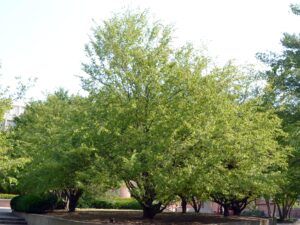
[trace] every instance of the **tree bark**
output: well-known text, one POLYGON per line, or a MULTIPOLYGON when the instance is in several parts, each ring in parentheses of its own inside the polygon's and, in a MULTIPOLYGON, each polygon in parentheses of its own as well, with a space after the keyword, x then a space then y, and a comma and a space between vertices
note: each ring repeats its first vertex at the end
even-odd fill
POLYGON ((69 212, 74 212, 76 208, 78 201, 81 196, 83 192, 81 189, 69 189, 66 191, 66 195, 68 199, 68 201, 66 207, 66 208, 68 211, 69 212))
POLYGON ((272 216, 273 220, 274 221, 276 213, 276 204, 273 199, 273 212, 272 216))
POLYGON ((157 208, 159 207, 148 207, 143 205, 142 207, 143 209, 143 219, 153 219, 156 214, 162 212, 157 208))
POLYGON ((197 199, 195 196, 192 196, 192 206, 195 212, 198 213, 200 212, 202 204, 202 202, 198 200, 197 199))
POLYGON ((181 201, 182 213, 186 213, 187 211, 187 198, 184 196, 180 195, 181 201))
POLYGON ((130 192, 132 197, 136 199, 140 204, 142 206, 143 212, 143 219, 153 219, 156 214, 160 213, 166 208, 167 204, 165 205, 158 201, 158 204, 153 202, 157 201, 156 196, 156 192, 154 188, 151 183, 147 180, 147 175, 145 172, 145 180, 143 184, 144 185, 136 183, 138 182, 129 181, 125 181, 125 183, 130 192), (136 190, 140 190, 139 185, 141 185, 144 192, 142 193, 136 190))
POLYGON ((228 217, 229 215, 229 208, 228 204, 224 204, 223 207, 223 213, 224 217, 228 217))
POLYGON ((279 219, 282 220, 284 220, 283 214, 279 203, 276 202, 277 207, 279 215, 279 219))
POLYGON ((269 198, 265 198, 265 200, 267 208, 268 213, 268 217, 271 217, 271 213, 270 200, 269 198))

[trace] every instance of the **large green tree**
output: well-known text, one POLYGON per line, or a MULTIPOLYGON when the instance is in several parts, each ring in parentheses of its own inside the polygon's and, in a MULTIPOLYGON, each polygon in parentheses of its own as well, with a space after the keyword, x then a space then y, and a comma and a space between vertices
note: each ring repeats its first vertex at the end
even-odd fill
POLYGON ((13 132, 13 137, 16 142, 14 148, 20 158, 24 158, 28 161, 19 179, 19 187, 22 193, 42 193, 51 191, 59 194, 67 198, 67 207, 69 211, 74 211, 78 200, 87 185, 99 179, 99 171, 101 171, 101 161, 97 155, 89 138, 86 134, 92 121, 86 120, 88 112, 86 108, 87 101, 83 98, 78 96, 69 96, 65 91, 61 90, 52 95, 49 95, 45 101, 36 101, 28 104, 24 113, 20 117, 16 118, 16 126, 13 132))
MULTIPOLYGON (((289 169, 285 172, 285 176, 280 184, 280 190, 274 198, 278 208, 280 219, 284 220, 287 218, 292 207, 295 202, 300 196, 300 172, 299 174, 300 168, 300 117, 300 34, 292 34, 284 33, 283 37, 281 41, 284 51, 280 54, 273 53, 265 54, 258 54, 258 57, 270 67, 265 73, 265 76, 267 81, 267 85, 265 93, 265 103, 267 107, 275 108, 279 116, 283 121, 283 129, 290 135, 286 138, 280 140, 282 145, 286 146, 290 146, 294 149, 289 160, 289 169)), ((299 15, 300 9, 299 5, 291 5, 291 10, 295 15, 299 15)))
POLYGON ((84 64, 84 71, 89 75, 82 79, 84 89, 89 91, 94 119, 94 125, 91 129, 95 147, 99 155, 103 156, 110 165, 111 173, 116 175, 125 182, 131 194, 142 205, 144 218, 152 218, 164 209, 176 195, 187 193, 192 196, 199 196, 200 192, 217 193, 228 196, 229 190, 248 196, 251 188, 257 188, 262 192, 275 176, 279 166, 284 166, 284 155, 275 139, 281 133, 278 118, 271 112, 262 112, 253 104, 240 102, 241 97, 239 71, 232 63, 220 68, 211 66, 210 59, 195 51, 190 44, 178 49, 172 46, 172 29, 152 20, 146 13, 125 12, 121 15, 117 14, 94 29, 93 37, 85 49, 91 62, 84 64))

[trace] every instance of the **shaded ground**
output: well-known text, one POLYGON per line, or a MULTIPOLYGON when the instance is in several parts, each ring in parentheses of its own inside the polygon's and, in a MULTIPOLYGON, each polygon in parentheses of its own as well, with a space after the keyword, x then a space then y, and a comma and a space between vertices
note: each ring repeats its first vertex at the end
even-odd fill
POLYGON ((204 224, 213 224, 220 223, 235 222, 245 220, 257 220, 257 219, 246 217, 235 217, 225 218, 221 216, 213 215, 208 215, 189 213, 185 214, 179 213, 163 213, 159 214, 152 220, 142 220, 142 211, 106 211, 81 211, 72 213, 60 212, 56 212, 48 213, 49 216, 55 216, 60 217, 66 219, 78 221, 85 221, 102 224, 112 223, 113 222, 117 224, 127 224, 131 225, 148 224, 154 224, 161 225, 166 224, 170 225, 173 224, 178 224, 182 225, 189 224, 197 225, 204 224))

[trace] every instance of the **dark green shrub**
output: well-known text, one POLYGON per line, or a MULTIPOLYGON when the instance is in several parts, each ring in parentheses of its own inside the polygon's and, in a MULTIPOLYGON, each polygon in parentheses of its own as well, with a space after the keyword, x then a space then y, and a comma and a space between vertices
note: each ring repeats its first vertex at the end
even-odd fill
POLYGON ((142 209, 140 204, 134 199, 130 198, 117 198, 119 199, 115 199, 116 208, 119 209, 142 209))
POLYGON ((58 200, 56 196, 51 194, 50 194, 40 196, 34 195, 30 195, 18 196, 12 199, 11 202, 11 208, 15 211, 31 213, 43 213, 48 210, 53 210, 56 206, 58 200))
POLYGON ((95 198, 91 197, 91 196, 84 193, 79 200, 77 206, 79 208, 93 208, 93 206, 92 206, 94 202, 95 198))
POLYGON ((244 211, 240 214, 243 216, 248 216, 261 217, 265 217, 265 215, 264 211, 256 210, 252 210, 248 211, 244 211))
POLYGON ((66 201, 62 200, 64 199, 59 198, 56 204, 55 209, 65 209, 66 207, 66 201))
POLYGON ((19 202, 21 197, 22 199, 22 196, 17 196, 13 198, 12 198, 10 202, 11 209, 15 210, 16 211, 21 211, 17 209, 19 209, 19 202))
POLYGON ((108 199, 102 198, 104 199, 81 199, 79 202, 78 207, 81 208, 90 208, 109 209, 141 209, 141 207, 139 203, 134 199, 130 198, 112 198, 108 199))

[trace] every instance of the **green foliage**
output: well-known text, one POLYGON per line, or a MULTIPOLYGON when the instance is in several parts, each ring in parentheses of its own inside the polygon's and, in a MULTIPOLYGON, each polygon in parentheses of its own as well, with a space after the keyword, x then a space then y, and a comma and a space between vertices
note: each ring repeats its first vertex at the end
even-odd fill
MULTIPOLYGON (((49 96, 45 101, 38 101, 28 104, 24 113, 18 118, 16 118, 16 126, 13 132, 13 138, 16 144, 15 149, 20 158, 25 158, 27 163, 19 178, 19 189, 25 192, 40 194, 49 191, 55 191, 65 196, 70 200, 73 196, 75 201, 81 194, 83 189, 88 185, 94 184, 100 180, 104 183, 105 179, 104 173, 101 173, 103 163, 96 153, 88 136, 89 126, 93 121, 87 120, 88 109, 86 109, 87 103, 84 98, 77 96, 69 96, 64 90, 60 90, 54 94, 49 96)), ((98 183, 99 188, 102 183, 98 183)))
MULTIPOLYGON (((282 120, 283 129, 288 135, 285 139, 279 139, 281 146, 288 146, 292 148, 292 155, 290 153, 288 170, 283 172, 283 176, 279 183, 280 185, 280 189, 274 197, 281 219, 285 220, 295 202, 300 196, 300 172, 300 131, 300 85, 300 35, 284 33, 284 35, 281 41, 284 51, 280 54, 273 53, 269 54, 258 54, 259 58, 271 68, 264 73, 267 81, 267 85, 264 98, 266 108, 274 108, 279 116, 282 120)), ((299 5, 291 5, 291 10, 295 15, 299 15, 299 5)))
MULTIPOLYGON (((6 190, 10 184, 14 182, 14 178, 11 175, 12 172, 17 169, 20 164, 22 164, 22 161, 11 158, 12 150, 11 148, 11 144, 8 138, 8 132, 5 128, 3 122, 4 117, 4 113, 8 111, 11 107, 11 100, 2 96, 2 93, 0 93, 0 121, 1 125, 0 132, 0 190, 2 191, 6 191, 6 190)), ((2 91, 1 89, 0 92, 2 91)))
POLYGON ((19 212, 34 213, 43 213, 47 211, 47 210, 51 210, 55 208, 58 200, 56 196, 52 194, 47 194, 49 195, 39 195, 41 196, 33 195, 28 195, 18 196, 14 197, 11 201, 11 208, 15 211, 19 212))
MULTIPOLYGON (((91 62, 83 64, 83 69, 89 75, 82 79, 83 88, 89 93, 88 97, 70 96, 64 91, 60 90, 43 101, 35 101, 28 104, 24 114, 16 119, 16 126, 11 133, 15 158, 23 160, 26 164, 19 177, 19 187, 22 192, 36 194, 17 198, 11 203, 16 209, 26 211, 36 211, 38 206, 44 208, 44 203, 37 194, 51 191, 69 200, 68 206, 75 211, 76 204, 84 190, 105 190, 121 181, 125 183, 136 201, 121 199, 83 199, 80 204, 84 206, 111 208, 144 208, 144 217, 151 218, 162 210, 179 195, 185 194, 189 198, 193 196, 204 200, 212 196, 221 199, 226 204, 276 191, 278 181, 286 166, 286 159, 291 147, 281 144, 287 135, 281 129, 281 122, 272 108, 261 107, 261 98, 249 96, 245 77, 250 76, 230 62, 222 67, 216 67, 211 60, 189 44, 175 49, 172 44, 172 28, 150 18, 147 12, 128 12, 118 14, 94 28, 92 37, 85 50, 91 62)), ((293 67, 286 70, 294 72, 284 96, 290 97, 298 91, 292 87, 297 72, 293 67)), ((286 46, 295 44, 293 37, 289 37, 286 46)), ((269 100, 281 101, 270 95, 269 100)), ((295 61, 289 60, 284 65, 295 61)), ((295 105, 289 103, 289 108, 295 105)), ((276 88, 274 93, 282 87, 276 88)))
POLYGON ((5 194, 1 193, 0 195, 0 199, 11 199, 17 196, 14 194, 5 194))
POLYGON ((265 215, 264 211, 256 210, 251 210, 247 211, 244 211, 240 214, 243 216, 248 216, 261 217, 265 217, 265 215))
POLYGON ((106 198, 101 199, 88 199, 90 200, 82 199, 79 202, 78 208, 90 208, 109 209, 135 209, 139 210, 143 208, 141 206, 135 199, 129 198, 106 198))
POLYGON ((216 67, 210 64, 211 60, 194 49, 192 45, 187 45, 177 49, 172 47, 172 28, 151 20, 146 12, 126 12, 122 15, 118 14, 94 29, 93 37, 85 49, 91 62, 84 64, 84 70, 89 76, 82 79, 84 89, 89 91, 94 124, 90 127, 92 139, 99 155, 103 157, 110 166, 111 173, 124 180, 132 195, 144 208, 144 216, 150 217, 159 212, 179 194, 185 193, 198 196, 205 192, 204 197, 215 191, 229 197, 233 193, 236 198, 244 197, 254 190, 253 196, 270 190, 270 186, 276 188, 274 180, 278 175, 280 169, 285 167, 287 149, 280 148, 276 139, 284 135, 280 128, 280 121, 272 111, 266 112, 259 108, 257 99, 242 101, 241 70, 231 63, 221 67, 216 67))

